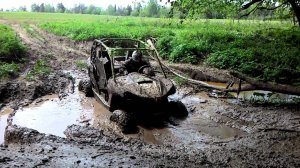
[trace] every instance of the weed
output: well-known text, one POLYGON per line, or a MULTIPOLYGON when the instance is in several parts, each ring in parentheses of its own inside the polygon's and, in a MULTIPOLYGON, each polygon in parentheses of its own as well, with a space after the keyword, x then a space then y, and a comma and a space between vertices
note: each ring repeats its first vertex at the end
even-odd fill
POLYGON ((37 75, 49 74, 50 72, 50 68, 46 65, 46 61, 42 60, 37 60, 37 61, 34 66, 32 70, 28 72, 25 78, 30 81, 33 80, 35 80, 37 75))
POLYGON ((25 54, 25 46, 21 43, 20 39, 16 36, 15 32, 10 28, 4 25, 0 24, 0 61, 10 63, 15 62, 19 62, 23 55, 24 56, 25 54), (1 32, 6 32, 4 33, 1 32))
POLYGON ((7 78, 10 76, 14 75, 20 70, 20 66, 19 64, 11 63, 6 63, 0 62, 0 79, 7 78))
POLYGON ((83 60, 76 60, 75 63, 77 68, 81 70, 87 69, 87 63, 83 60))

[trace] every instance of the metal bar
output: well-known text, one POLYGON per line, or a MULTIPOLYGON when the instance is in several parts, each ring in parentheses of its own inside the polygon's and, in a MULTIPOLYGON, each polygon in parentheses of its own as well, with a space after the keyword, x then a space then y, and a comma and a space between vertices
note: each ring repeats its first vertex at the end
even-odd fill
POLYGON ((155 52, 157 54, 154 54, 157 60, 162 71, 165 78, 167 78, 167 77, 163 69, 162 64, 158 56, 159 54, 151 40, 147 40, 147 42, 155 52))

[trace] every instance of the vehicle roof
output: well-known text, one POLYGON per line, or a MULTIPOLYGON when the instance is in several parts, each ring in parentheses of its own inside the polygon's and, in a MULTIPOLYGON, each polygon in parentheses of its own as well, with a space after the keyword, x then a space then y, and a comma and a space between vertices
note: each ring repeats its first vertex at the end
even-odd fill
POLYGON ((142 41, 137 39, 123 38, 103 38, 101 39, 96 39, 95 41, 99 43, 101 45, 108 50, 152 50, 147 44, 142 41))

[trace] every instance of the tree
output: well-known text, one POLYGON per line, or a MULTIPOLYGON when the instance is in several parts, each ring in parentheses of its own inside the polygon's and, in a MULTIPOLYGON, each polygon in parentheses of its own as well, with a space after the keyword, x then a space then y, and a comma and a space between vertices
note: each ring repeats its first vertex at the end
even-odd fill
POLYGON ((132 16, 139 16, 142 9, 142 7, 141 2, 134 2, 134 8, 132 12, 131 13, 132 16))
POLYGON ((57 10, 56 8, 57 12, 61 13, 65 13, 66 9, 64 5, 62 4, 64 3, 58 3, 57 6, 57 10))
POLYGON ((251 9, 246 15, 251 13, 257 10, 275 10, 279 8, 290 8, 290 10, 294 12, 294 15, 297 19, 299 27, 300 25, 300 0, 276 0, 270 1, 272 0, 267 1, 263 0, 250 0, 252 1, 243 4, 241 9, 244 10, 251 9))
POLYGON ((27 10, 26 6, 20 6, 19 9, 19 11, 25 11, 23 12, 27 11, 27 10))
POLYGON ((116 7, 117 6, 109 5, 107 9, 107 14, 110 15, 116 15, 116 7))
POLYGON ((87 8, 86 12, 87 10, 87 14, 94 14, 95 9, 96 11, 96 6, 92 5, 91 5, 87 8))
POLYGON ((159 15, 159 8, 160 8, 158 4, 157 0, 149 0, 148 3, 145 8, 143 12, 143 14, 147 17, 158 17, 159 15))
POLYGON ((39 5, 34 3, 34 4, 31 5, 31 11, 34 12, 39 12, 40 10, 40 6, 39 5))
POLYGON ((78 13, 82 14, 87 13, 87 7, 83 4, 79 3, 81 4, 76 4, 73 9, 72 8, 73 13, 78 13))
POLYGON ((126 8, 126 15, 129 16, 130 16, 132 12, 132 8, 131 5, 128 5, 126 8))
POLYGON ((51 4, 46 4, 45 7, 45 12, 50 13, 54 13, 55 11, 55 10, 54 6, 50 5, 51 4))
POLYGON ((39 12, 45 12, 45 7, 43 2, 40 6, 40 8, 39 12))
POLYGON ((299 25, 300 27, 300 0, 249 0, 220 0, 216 1, 204 0, 178 0, 170 2, 172 6, 172 12, 177 10, 181 12, 186 17, 192 17, 203 12, 208 9, 212 9, 216 12, 224 12, 229 13, 232 11, 242 17, 248 16, 252 13, 258 10, 266 10, 270 11, 280 9, 286 9, 290 10, 297 19, 299 25))

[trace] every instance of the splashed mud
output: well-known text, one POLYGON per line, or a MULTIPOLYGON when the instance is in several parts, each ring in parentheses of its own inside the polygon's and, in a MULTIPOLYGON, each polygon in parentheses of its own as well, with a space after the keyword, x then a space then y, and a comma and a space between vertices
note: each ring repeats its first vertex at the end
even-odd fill
POLYGON ((3 144, 4 142, 4 135, 5 129, 7 125, 7 121, 9 114, 11 114, 14 110, 10 108, 4 108, 4 109, 0 111, 0 144, 3 144))

